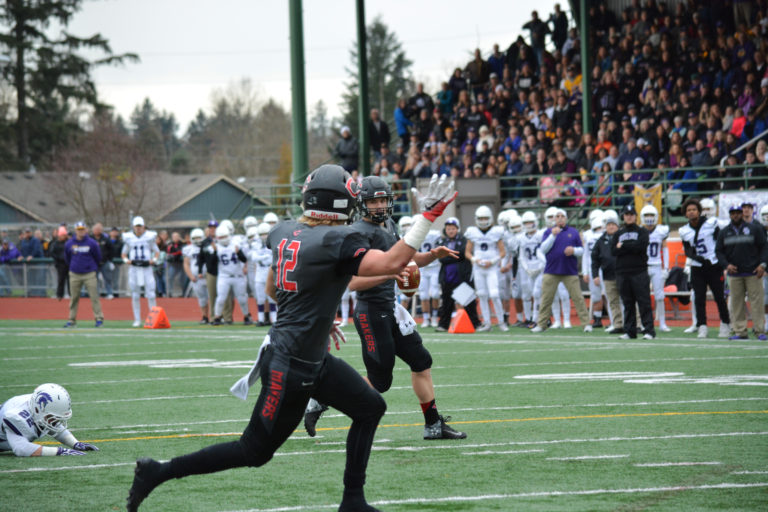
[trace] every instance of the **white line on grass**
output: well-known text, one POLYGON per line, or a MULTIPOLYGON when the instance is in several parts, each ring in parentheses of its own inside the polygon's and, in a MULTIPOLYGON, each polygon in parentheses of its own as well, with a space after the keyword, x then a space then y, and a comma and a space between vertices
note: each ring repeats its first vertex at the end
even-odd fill
MULTIPOLYGON (((668 493, 673 492, 708 490, 735 489, 768 487, 768 482, 742 484, 738 483, 724 483, 707 485, 614 489, 593 489, 566 491, 546 491, 505 494, 493 494, 473 496, 444 496, 411 498, 395 500, 381 500, 369 503, 374 506, 403 505, 424 503, 429 505, 440 503, 483 502, 483 501, 554 497, 585 496, 608 494, 668 493)), ((304 505, 262 509, 248 509, 231 512, 283 512, 326 509, 337 509, 340 504, 325 504, 323 505, 304 505)))
POLYGON ((736 475, 745 475, 764 474, 768 474, 768 471, 736 471, 731 473, 731 474, 736 475))
POLYGON ((6 470, 0 470, 1 474, 12 473, 43 472, 90 469, 99 469, 124 466, 131 466, 135 464, 135 462, 130 462, 126 463, 98 464, 91 465, 71 466, 53 467, 43 468, 39 467, 35 468, 16 469, 6 470))
POLYGON ((722 465, 722 462, 714 461, 704 461, 700 462, 669 462, 647 463, 637 463, 632 466, 639 467, 665 467, 688 466, 709 466, 722 465))
POLYGON ((529 450, 521 450, 499 451, 490 451, 490 450, 475 452, 462 452, 461 455, 469 456, 480 455, 498 455, 534 453, 539 453, 544 452, 544 450, 536 449, 529 450))
POLYGON ((544 460, 555 461, 571 461, 590 460, 609 459, 613 459, 626 458, 630 456, 629 454, 618 454, 616 455, 587 455, 583 456, 563 457, 553 457, 547 458, 544 460))

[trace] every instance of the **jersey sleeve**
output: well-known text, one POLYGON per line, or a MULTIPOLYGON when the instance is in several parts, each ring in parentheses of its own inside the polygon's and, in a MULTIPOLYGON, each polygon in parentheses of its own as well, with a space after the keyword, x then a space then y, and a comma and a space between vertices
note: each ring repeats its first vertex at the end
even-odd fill
POLYGON ((338 274, 345 275, 356 275, 362 260, 364 256, 370 248, 369 240, 362 234, 357 232, 353 232, 344 237, 340 242, 339 259, 336 269, 338 274))
POLYGON ((0 426, 14 455, 21 457, 30 457, 40 446, 33 443, 27 438, 28 434, 26 425, 23 419, 13 416, 3 418, 3 422, 0 426))

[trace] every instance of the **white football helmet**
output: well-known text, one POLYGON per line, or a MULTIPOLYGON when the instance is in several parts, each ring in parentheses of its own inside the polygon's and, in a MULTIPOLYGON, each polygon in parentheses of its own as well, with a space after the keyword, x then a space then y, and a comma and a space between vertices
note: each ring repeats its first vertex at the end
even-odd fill
POLYGON ((223 223, 217 227, 215 233, 217 243, 225 247, 229 245, 231 241, 231 233, 227 227, 223 223))
MULTIPOLYGON (((234 235, 235 231, 233 223, 230 220, 226 219, 221 221, 219 227, 225 227, 229 233, 230 235, 234 235)), ((218 229, 217 227, 217 231, 218 233, 218 229)))
POLYGON ((143 217, 139 216, 135 216, 132 221, 132 226, 145 226, 145 223, 143 217))
POLYGON ((546 227, 553 227, 555 224, 555 216, 557 212, 558 208, 553 206, 546 209, 544 217, 546 227))
POLYGON ((497 219, 497 225, 504 227, 506 229, 509 216, 509 214, 507 210, 503 210, 498 214, 497 219))
POLYGON ((487 206, 484 205, 477 208, 475 212, 475 223, 478 228, 483 229, 487 229, 491 227, 492 223, 493 215, 491 209, 487 206))
POLYGON ((246 233, 246 237, 249 242, 253 242, 258 236, 258 229, 256 226, 252 226, 247 229, 246 233))
POLYGON ((205 237, 203 230, 199 228, 196 228, 191 231, 190 235, 190 239, 193 244, 200 246, 202 243, 205 237))
POLYGON ((592 232, 597 232, 603 229, 603 219, 604 217, 601 211, 601 215, 592 219, 590 223, 590 228, 594 231, 592 232))
POLYGON ((618 227, 619 223, 620 225, 618 215, 614 210, 606 210, 603 214, 603 225, 605 226, 610 222, 616 224, 618 227))
POLYGON ((514 214, 509 216, 507 222, 507 226, 510 231, 515 234, 522 232, 522 219, 518 214, 514 214))
POLYGON ((702 209, 702 213, 708 217, 712 218, 717 216, 717 208, 716 204, 713 199, 709 198, 705 198, 700 201, 700 204, 702 209))
POLYGON ((595 209, 590 212, 589 217, 590 225, 595 218, 599 218, 602 219, 603 213, 604 212, 600 209, 595 209))
POLYGON ((269 232, 272 228, 273 226, 265 222, 262 222, 256 227, 258 235, 262 240, 266 239, 269 232))
POLYGON ((243 222, 243 227, 246 233, 247 233, 249 228, 258 226, 258 220, 253 216, 246 216, 243 222))
POLYGON ((760 208, 760 219, 764 226, 768 226, 768 203, 760 208))
POLYGON ((405 235, 412 225, 413 221, 412 217, 408 216, 404 216, 399 219, 398 224, 399 230, 401 236, 405 235))
POLYGON ((273 226, 279 222, 279 219, 277 215, 273 212, 269 212, 265 214, 263 221, 271 226, 273 226))
POLYGON ((32 414, 32 418, 36 425, 45 433, 53 435, 63 432, 67 427, 67 422, 72 416, 70 395, 62 386, 51 383, 46 383, 37 387, 30 396, 28 404, 32 414))
POLYGON ((521 219, 523 227, 526 233, 534 233, 538 228, 538 220, 535 213, 532 211, 525 211, 522 216, 521 219))
POLYGON ((651 228, 655 226, 658 222, 658 211, 653 205, 647 204, 641 210, 641 216, 643 223, 647 228, 651 228))

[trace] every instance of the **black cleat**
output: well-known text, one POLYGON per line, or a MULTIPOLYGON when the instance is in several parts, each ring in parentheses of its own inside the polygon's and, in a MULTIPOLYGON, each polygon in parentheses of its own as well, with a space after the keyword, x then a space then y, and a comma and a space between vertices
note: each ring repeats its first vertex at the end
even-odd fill
POLYGON ((244 318, 243 325, 248 326, 253 325, 253 322, 250 314, 249 314, 244 318))
POLYGON ((136 461, 135 474, 132 485, 129 491, 129 495, 127 499, 126 507, 129 512, 136 512, 143 501, 152 491, 156 487, 161 483, 159 476, 161 463, 150 458, 141 458, 136 461))
POLYGON ((207 316, 203 316, 199 323, 201 325, 205 325, 209 324, 209 320, 207 316))
POLYGON ((317 403, 320 407, 308 412, 305 412, 304 419, 304 423, 305 429, 307 433, 310 437, 315 437, 316 433, 316 425, 318 421, 322 415, 328 408, 328 406, 323 404, 317 403))
POLYGON ((602 320, 594 317, 592 325, 593 329, 599 328, 603 328, 602 320))
POLYGON ((210 324, 210 325, 215 326, 219 326, 223 325, 223 323, 221 317, 216 317, 210 324))
POLYGON ((468 436, 466 433, 457 431, 446 424, 452 418, 448 417, 439 416, 439 420, 431 425, 426 425, 424 429, 424 440, 449 439, 464 439, 468 436))

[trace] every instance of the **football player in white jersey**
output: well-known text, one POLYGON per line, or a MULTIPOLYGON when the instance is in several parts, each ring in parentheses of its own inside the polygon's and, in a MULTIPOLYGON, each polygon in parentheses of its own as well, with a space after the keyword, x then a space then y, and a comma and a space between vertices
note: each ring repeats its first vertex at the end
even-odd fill
MULTIPOLYGON (((422 327, 438 327, 438 315, 441 290, 439 280, 440 264, 440 260, 436 260, 425 266, 420 268, 420 280, 418 292, 421 300, 422 314, 423 320, 422 327)), ((438 242, 442 236, 441 232, 435 229, 431 229, 426 236, 418 252, 429 252, 434 248, 439 246, 438 242)), ((420 213, 411 220, 414 222, 420 213)))
POLYGON ((690 262, 691 279, 694 289, 693 297, 696 310, 698 338, 707 338, 708 330, 706 323, 706 292, 708 285, 717 305, 721 323, 718 337, 725 338, 730 337, 730 316, 724 294, 724 282, 723 271, 718 262, 715 247, 719 232, 718 220, 702 215, 702 206, 696 198, 689 198, 682 204, 681 209, 689 222, 681 227, 678 232, 683 244, 685 254, 690 262))
POLYGON ((407 215, 401 217, 398 222, 398 226, 401 238, 405 235, 410 228, 413 222, 412 217, 407 215))
POLYGON ((47 383, 39 386, 30 394, 19 395, 11 398, 0 405, 0 451, 11 451, 17 457, 44 456, 85 455, 85 451, 100 451, 95 445, 78 441, 67 428, 67 424, 72 415, 70 395, 63 387, 52 383, 47 383), (69 448, 44 446, 34 442, 47 434, 69 448))
POLYGON ((262 222, 257 227, 258 244, 253 244, 256 249, 252 249, 249 255, 249 259, 255 264, 255 271, 253 275, 253 288, 255 291, 255 298, 257 305, 257 320, 259 326, 271 325, 276 319, 276 304, 273 299, 266 294, 266 284, 268 272, 272 262, 272 251, 266 245, 266 240, 271 227, 268 223, 262 222), (265 303, 269 309, 268 316, 265 319, 265 303))
POLYGON ((208 292, 205 276, 206 272, 204 263, 202 268, 198 267, 198 255, 205 236, 202 229, 196 228, 191 231, 190 236, 191 243, 183 247, 182 251, 183 259, 183 268, 192 285, 193 290, 201 309, 202 317, 200 324, 209 324, 209 315, 208 292))
POLYGON ((658 212, 653 205, 647 204, 641 210, 642 223, 649 232, 649 245, 647 250, 648 258, 648 271, 656 307, 656 314, 660 331, 669 332, 670 328, 666 325, 665 310, 665 295, 664 288, 666 279, 669 274, 669 251, 667 245, 667 239, 670 231, 668 226, 660 224, 658 212))
POLYGON ((716 220, 718 225, 721 229, 731 223, 729 219, 722 219, 718 217, 717 204, 713 199, 709 198, 702 198, 700 202, 702 209, 702 214, 707 216, 707 218, 714 219, 716 220))
POLYGON ((493 225, 493 215, 491 209, 487 206, 479 206, 475 213, 475 226, 470 226, 465 233, 467 240, 465 256, 473 265, 473 277, 483 317, 483 322, 477 329, 478 333, 491 330, 491 316, 489 298, 493 303, 495 313, 497 317, 500 330, 508 332, 508 325, 504 322, 503 309, 499 289, 499 276, 500 262, 506 256, 506 252, 503 241, 504 231, 502 227, 493 225))
POLYGON ((157 236, 156 232, 147 230, 142 216, 135 216, 132 222, 133 231, 123 234, 122 260, 129 266, 129 287, 131 292, 133 313, 134 317, 133 327, 138 327, 142 325, 140 303, 141 288, 144 287, 144 291, 150 310, 156 306, 155 280, 152 266, 157 260, 160 254, 156 242, 157 236))
MULTIPOLYGON (((558 284, 557 291, 552 304, 552 313, 554 317, 554 321, 550 327, 555 329, 562 327, 567 328, 571 327, 570 319, 571 307, 569 293, 562 282, 558 284), (563 320, 561 324, 561 312, 563 320)), ((545 212, 544 218, 545 220, 545 229, 542 229, 542 233, 547 228, 551 228, 555 226, 555 217, 559 209, 551 205, 545 212)), ((541 258, 546 258, 542 254, 541 258)))
POLYGON ((248 261, 244 250, 233 242, 231 233, 227 225, 223 223, 216 230, 216 239, 214 243, 218 261, 217 296, 214 308, 214 319, 210 325, 222 325, 222 312, 227 295, 232 291, 236 300, 239 304, 244 317, 244 325, 252 325, 251 316, 249 312, 246 279, 246 270, 244 263, 248 261))
MULTIPOLYGON (((519 274, 520 270, 519 261, 519 235, 523 233, 522 218, 512 209, 513 213, 508 218, 507 226, 508 230, 504 241, 507 252, 507 256, 501 270, 502 281, 506 274, 507 290, 508 298, 514 301, 516 316, 516 320, 515 327, 525 327, 526 323, 524 318, 522 298, 519 283, 519 274)), ((509 311, 509 303, 503 304, 506 313, 509 311)))
POLYGON ((603 306, 602 295, 602 287, 594 283, 594 278, 599 276, 592 276, 592 268, 591 254, 597 240, 602 236, 604 227, 603 220, 604 216, 602 210, 593 210, 590 214, 590 229, 584 231, 582 235, 583 240, 584 252, 582 256, 582 273, 583 279, 588 286, 590 294, 590 307, 593 320, 592 325, 593 328, 602 328, 602 310, 603 306))
POLYGON ((534 327, 541 293, 542 272, 546 263, 538 257, 538 248, 542 241, 541 237, 543 233, 538 227, 538 220, 535 213, 531 211, 525 211, 522 216, 523 232, 518 235, 518 278, 524 314, 528 327, 534 327))

